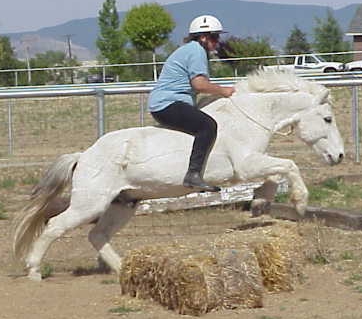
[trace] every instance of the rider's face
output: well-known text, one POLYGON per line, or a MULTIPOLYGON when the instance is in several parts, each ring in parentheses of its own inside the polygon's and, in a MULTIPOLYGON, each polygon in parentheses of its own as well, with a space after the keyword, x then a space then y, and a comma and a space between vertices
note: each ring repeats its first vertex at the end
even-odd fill
POLYGON ((219 34, 208 34, 204 36, 203 36, 202 40, 204 43, 208 51, 212 51, 216 50, 217 47, 219 42, 219 34))

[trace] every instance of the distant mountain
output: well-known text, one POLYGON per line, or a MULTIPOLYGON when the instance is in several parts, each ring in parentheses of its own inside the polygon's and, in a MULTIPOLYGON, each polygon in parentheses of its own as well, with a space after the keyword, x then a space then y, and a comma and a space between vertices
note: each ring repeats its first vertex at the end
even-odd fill
MULTIPOLYGON (((332 10, 334 16, 339 23, 343 31, 347 30, 359 4, 350 5, 337 10, 325 6, 309 5, 289 5, 233 0, 193 0, 189 1, 165 5, 165 9, 172 15, 176 23, 176 27, 170 37, 173 42, 180 44, 187 31, 190 20, 195 17, 202 14, 211 14, 217 16, 223 23, 225 29, 232 35, 242 37, 250 36, 255 37, 268 37, 275 48, 280 49, 284 46, 287 38, 294 25, 298 26, 312 41, 313 29, 316 25, 316 18, 325 18, 328 10, 332 10)), ((30 55, 48 50, 67 50, 65 42, 66 35, 71 35, 73 53, 81 60, 87 60, 94 59, 96 55, 95 41, 99 32, 98 25, 98 18, 85 18, 87 19, 72 20, 66 23, 29 32, 15 33, 6 34, 11 40, 16 49, 19 58, 24 57, 25 51, 24 46, 28 47, 30 55)), ((125 12, 119 12, 120 20, 124 19, 125 12)))

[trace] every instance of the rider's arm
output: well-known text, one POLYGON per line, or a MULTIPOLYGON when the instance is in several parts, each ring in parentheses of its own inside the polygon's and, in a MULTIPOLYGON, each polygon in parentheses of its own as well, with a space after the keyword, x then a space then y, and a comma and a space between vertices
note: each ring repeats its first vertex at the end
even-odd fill
POLYGON ((235 91, 235 87, 223 87, 219 85, 210 82, 207 77, 206 77, 202 75, 198 75, 191 80, 191 84, 194 90, 195 90, 200 93, 205 93, 215 95, 220 95, 224 97, 228 97, 232 95, 235 91))

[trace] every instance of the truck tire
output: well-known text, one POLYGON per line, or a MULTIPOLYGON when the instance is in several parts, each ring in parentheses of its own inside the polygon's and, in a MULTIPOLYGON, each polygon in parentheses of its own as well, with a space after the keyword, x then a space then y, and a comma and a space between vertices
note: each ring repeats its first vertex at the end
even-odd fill
POLYGON ((336 72, 338 71, 334 68, 329 67, 325 69, 324 72, 325 73, 329 73, 336 72))

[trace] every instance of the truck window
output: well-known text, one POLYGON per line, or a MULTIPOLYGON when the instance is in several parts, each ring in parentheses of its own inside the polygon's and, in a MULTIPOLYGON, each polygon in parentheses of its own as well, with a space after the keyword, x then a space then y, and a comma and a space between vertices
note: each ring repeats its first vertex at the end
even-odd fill
POLYGON ((318 60, 320 62, 326 62, 326 60, 321 56, 317 55, 315 56, 316 60, 318 60))
POLYGON ((298 57, 297 61, 297 65, 302 65, 303 63, 303 57, 301 56, 299 57, 298 57))
POLYGON ((314 64, 318 63, 317 59, 315 57, 311 56, 306 56, 305 61, 306 59, 306 63, 314 63, 314 64))

